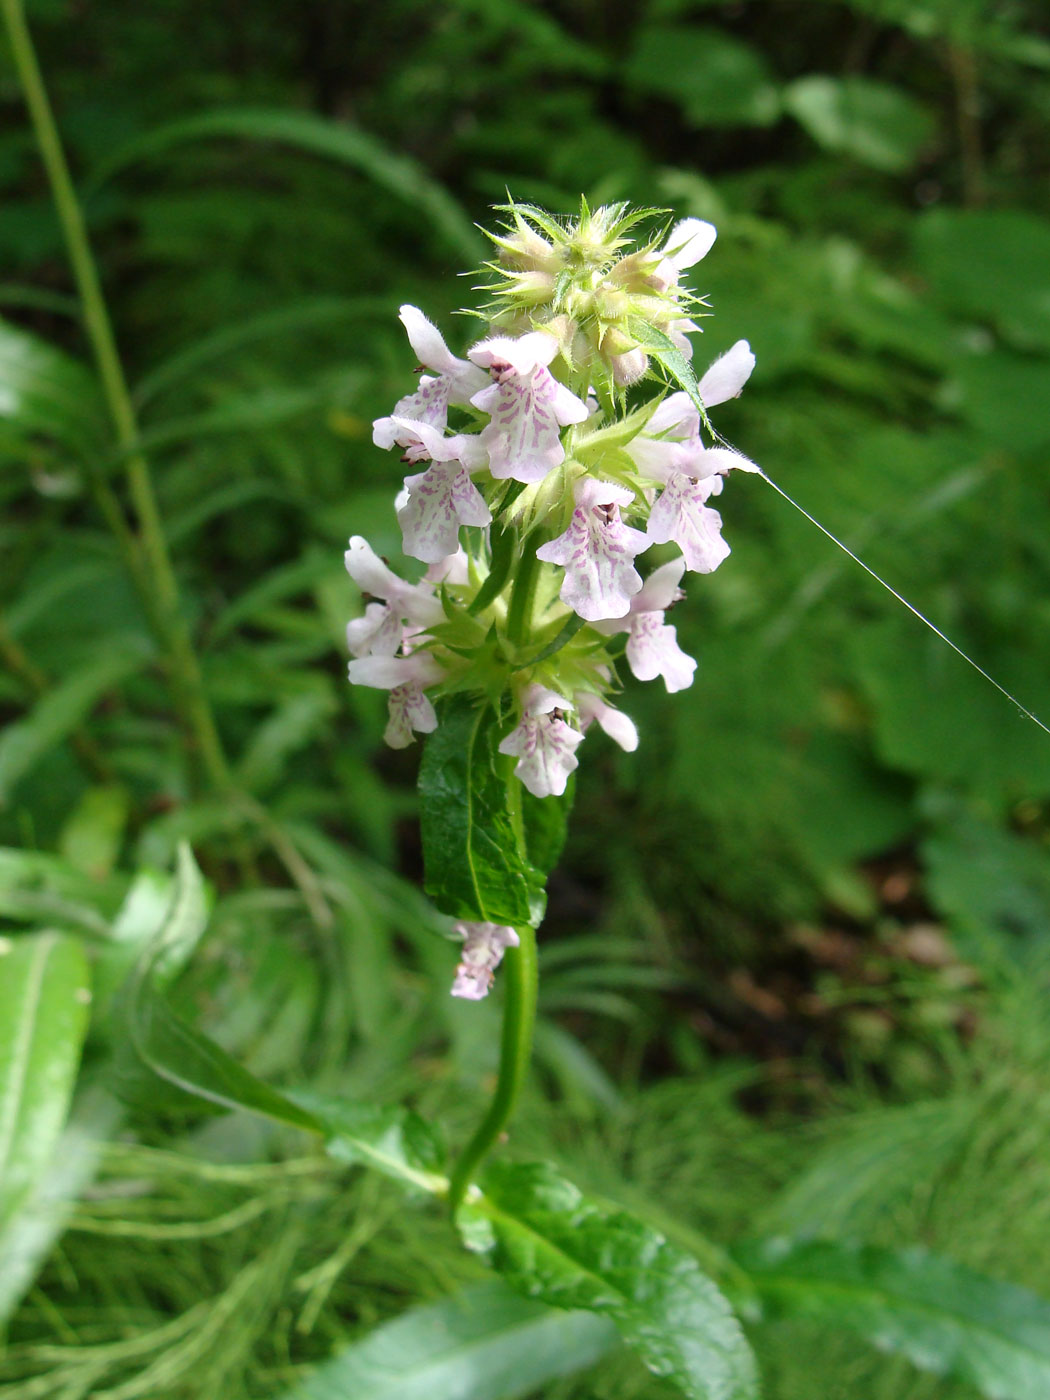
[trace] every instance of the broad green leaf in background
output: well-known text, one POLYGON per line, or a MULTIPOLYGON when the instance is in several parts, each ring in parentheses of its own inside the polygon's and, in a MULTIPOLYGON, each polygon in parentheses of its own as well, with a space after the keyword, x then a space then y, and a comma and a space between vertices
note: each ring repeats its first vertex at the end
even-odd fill
POLYGON ((990 320, 1001 333, 1021 349, 1050 351, 1050 220, 1019 209, 971 210, 937 208, 922 214, 914 226, 913 245, 916 258, 936 298, 949 310, 990 320))
POLYGON ((40 1173, 48 1166, 66 1118, 87 1026, 91 975, 79 941, 52 932, 0 939, 0 1228, 14 1215, 40 1173))
MULTIPOLYGON (((199 939, 208 917, 204 883, 188 845, 180 846, 174 889, 164 921, 153 943, 144 952, 126 987, 124 1009, 131 1048, 142 1064, 166 1082, 187 1093, 228 1109, 244 1109, 318 1134, 324 1130, 316 1118, 246 1070, 216 1043, 189 1026, 170 1009, 162 993, 163 984, 179 970, 199 939)), ((131 1078, 125 1064, 123 1075, 127 1093, 131 1078)))
POLYGON ((691 1400, 746 1400, 759 1394, 753 1355, 726 1298, 694 1259, 635 1216, 585 1197, 574 1185, 544 1165, 500 1163, 492 1167, 483 1179, 484 1197, 466 1205, 459 1215, 469 1244, 488 1250, 491 1264, 515 1289, 556 1307, 587 1309, 610 1319, 652 1372, 673 1382, 691 1400))
POLYGON ((56 1239, 62 1232, 81 1191, 94 1176, 107 1138, 114 1132, 121 1118, 118 1102, 96 1085, 78 1095, 67 1127, 54 1144, 47 1163, 39 1167, 16 1212, 0 1225, 0 1323, 9 1316, 24 1296, 56 1239))
POLYGON ((230 107, 201 113, 170 123, 128 143, 112 155, 94 176, 97 184, 132 164, 158 155, 173 147, 189 141, 230 138, 279 143, 350 166, 405 201, 442 233, 450 246, 473 262, 485 246, 470 221, 455 199, 415 161, 387 146, 363 130, 302 111, 267 108, 230 107))
POLYGON ((887 84, 858 76, 842 78, 813 74, 798 79, 785 88, 784 107, 821 146, 887 173, 900 173, 912 168, 933 131, 933 121, 924 106, 909 94, 887 84))
POLYGON ((10 800, 15 785, 56 745, 68 737, 83 721, 102 697, 145 666, 151 658, 151 649, 142 637, 132 635, 125 638, 114 637, 103 654, 74 669, 40 699, 25 717, 9 725, 0 736, 0 806, 10 800))
POLYGON ((1050 854, 1043 845, 954 810, 921 845, 927 872, 927 887, 934 906, 947 918, 962 955, 989 969, 1005 963, 1030 969, 1050 955, 1050 854))
POLYGON ((0 917, 26 923, 72 926, 98 937, 108 937, 111 921, 126 893, 127 881, 125 877, 113 876, 101 879, 86 875, 61 858, 47 853, 0 847, 0 917))
POLYGON ((426 889, 443 911, 453 917, 512 925, 538 922, 542 915, 544 874, 533 868, 524 855, 508 804, 506 760, 496 752, 498 736, 495 713, 460 696, 445 704, 437 730, 426 738, 419 778, 426 889))
POLYGON ((780 102, 765 63, 758 50, 717 29, 688 25, 661 25, 642 29, 623 71, 628 86, 678 104, 687 123, 693 127, 764 126, 772 124, 779 116, 780 102))
POLYGON ((434 1304, 418 1307, 379 1327, 332 1358, 283 1395, 280 1400, 511 1400, 534 1392, 556 1378, 591 1366, 619 1344, 613 1324, 590 1313, 555 1310, 525 1299, 495 1280, 481 1283, 434 1304))
POLYGON ((1005 447, 1022 454, 1050 446, 1050 358, 1019 354, 1003 349, 990 349, 985 346, 973 352, 958 355, 949 363, 950 377, 942 388, 941 402, 988 439, 994 450, 1000 451, 1005 447))
POLYGON ((87 368, 43 339, 0 320, 0 423, 17 436, 44 437, 58 441, 79 456, 85 451, 98 450, 106 440, 106 419, 95 379, 87 368))
POLYGON ((1043 1400, 1050 1391, 1050 1303, 1022 1289, 984 1277, 922 1250, 891 1251, 868 1246, 826 1241, 793 1242, 782 1238, 739 1248, 733 1252, 755 1287, 759 1301, 771 1317, 807 1317, 859 1332, 881 1349, 900 1352, 921 1369, 966 1379, 992 1400, 1043 1400))

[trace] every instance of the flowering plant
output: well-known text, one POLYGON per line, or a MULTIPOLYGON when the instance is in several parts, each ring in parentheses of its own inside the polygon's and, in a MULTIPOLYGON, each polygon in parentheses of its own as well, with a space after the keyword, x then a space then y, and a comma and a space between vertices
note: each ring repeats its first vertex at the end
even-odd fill
POLYGON ((351 539, 345 565, 369 602, 348 627, 350 681, 390 691, 386 742, 399 748, 426 734, 420 787, 427 888, 466 940, 453 994, 483 997, 505 947, 521 948, 520 926, 534 928, 542 916, 545 876, 557 854, 580 744, 595 725, 628 752, 639 746, 637 727, 615 704, 622 662, 640 681, 661 677, 669 693, 690 686, 697 663, 682 651, 665 613, 682 595, 683 574, 712 572, 730 552, 711 504, 731 470, 756 471, 753 462, 720 443, 706 410, 740 393, 756 363, 746 340, 739 341, 696 380, 690 365, 693 334, 706 303, 683 285, 683 274, 708 254, 717 234, 710 223, 687 218, 632 247, 629 235, 658 212, 582 205, 578 218, 563 223, 531 205, 508 204, 487 274, 486 332, 458 359, 419 309, 406 305, 399 312, 422 372, 419 385, 373 426, 377 446, 400 449, 411 470, 395 503, 406 554, 429 566, 419 583, 399 579, 358 535, 351 539), (646 577, 639 565, 659 553, 646 577))

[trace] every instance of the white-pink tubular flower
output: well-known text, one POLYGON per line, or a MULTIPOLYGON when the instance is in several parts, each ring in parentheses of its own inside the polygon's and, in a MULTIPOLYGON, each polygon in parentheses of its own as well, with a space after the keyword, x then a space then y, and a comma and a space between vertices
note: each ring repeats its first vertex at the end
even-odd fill
POLYGON ((569 526, 563 534, 537 549, 537 559, 565 566, 565 575, 560 594, 561 599, 581 617, 590 622, 624 616, 629 610, 631 597, 640 591, 643 582, 632 562, 652 542, 644 533, 622 523, 619 508, 632 502, 635 496, 629 489, 591 477, 583 477, 577 483, 575 489, 576 506, 569 526))
POLYGON ((555 338, 538 330, 516 338, 494 337, 479 343, 467 353, 472 361, 488 370, 493 382, 471 397, 470 404, 491 416, 480 435, 480 442, 488 454, 489 471, 495 479, 514 479, 528 484, 540 480, 566 457, 560 438, 561 427, 587 419, 588 406, 550 374, 547 366, 558 350, 555 338))
POLYGON ((626 752, 634 752, 639 746, 639 737, 637 728, 629 716, 610 705, 595 693, 583 691, 576 694, 576 701, 581 723, 581 730, 585 733, 592 722, 597 722, 600 728, 626 752))
POLYGON ((712 363, 699 382, 698 392, 706 408, 714 407, 740 395, 756 364, 756 360, 747 340, 740 340, 712 363))
MULTIPOLYGON (((666 479, 673 471, 685 471, 694 478, 725 471, 732 467, 757 472, 757 466, 741 455, 722 448, 705 449, 701 438, 699 413, 689 396, 680 391, 666 397, 655 409, 642 432, 627 445, 627 452, 642 471, 659 479, 666 479), (708 452, 726 454, 718 457, 697 456, 708 452)), ((712 363, 701 379, 697 390, 706 407, 713 407, 739 396, 755 365, 755 358, 746 340, 740 340, 712 363)))
POLYGON ((713 225, 700 219, 690 218, 680 221, 673 226, 664 245, 662 259, 649 279, 658 290, 665 291, 677 286, 680 273, 704 258, 716 240, 717 232, 713 225))
POLYGON ((571 702, 539 684, 533 684, 524 692, 522 717, 517 726, 499 745, 499 752, 519 758, 514 772, 535 797, 560 796, 565 790, 569 775, 579 765, 574 750, 583 739, 583 734, 569 726, 559 712, 571 709, 571 702))
POLYGON ((485 922, 463 922, 454 925, 454 930, 464 941, 451 992, 452 996, 470 1000, 481 1000, 487 995, 493 983, 495 970, 501 962, 506 948, 520 946, 519 936, 513 928, 485 922))
POLYGON ((680 691, 692 685, 697 662, 679 648, 675 626, 664 623, 665 610, 684 595, 679 586, 687 562, 681 557, 657 568, 646 580, 642 589, 631 601, 631 612, 621 621, 597 624, 598 630, 608 635, 627 630, 626 658, 633 675, 641 681, 650 681, 661 675, 668 693, 680 691))
POLYGON ((400 308, 399 316, 407 331, 410 343, 422 367, 437 371, 436 377, 423 376, 416 391, 398 401, 391 416, 374 420, 373 441, 377 446, 388 449, 394 445, 408 446, 411 440, 402 426, 395 422, 397 418, 421 421, 440 430, 446 428, 448 404, 466 405, 474 393, 484 386, 487 377, 474 365, 454 356, 449 350, 440 332, 417 307, 406 304, 400 308))
POLYGON ((485 457, 475 435, 447 437, 435 429, 417 422, 413 427, 418 440, 417 460, 429 458, 432 464, 425 472, 410 476, 405 481, 406 499, 398 504, 397 515, 403 534, 405 553, 431 564, 437 564, 457 551, 460 525, 484 526, 491 522, 491 512, 470 478, 470 471, 484 465, 485 457))
POLYGON ((345 556, 346 569, 362 592, 380 600, 367 605, 363 616, 351 620, 347 627, 348 650, 354 658, 371 654, 393 656, 400 646, 405 627, 415 633, 441 622, 444 616, 441 604, 429 583, 411 584, 400 578, 377 556, 363 537, 351 537, 345 556))
POLYGON ((423 691, 443 678, 444 672, 439 662, 428 652, 417 651, 404 657, 372 655, 352 660, 348 666, 348 678, 351 683, 389 690, 389 719, 384 735, 385 742, 392 748, 404 748, 412 742, 413 732, 430 733, 437 727, 437 716, 432 704, 423 691))
POLYGON ((670 478, 651 510, 647 524, 647 537, 651 543, 658 544, 673 541, 681 548, 687 569, 702 573, 713 572, 731 551, 721 536, 722 521, 719 513, 706 505, 707 498, 716 493, 712 479, 695 480, 689 475, 676 472, 670 478))

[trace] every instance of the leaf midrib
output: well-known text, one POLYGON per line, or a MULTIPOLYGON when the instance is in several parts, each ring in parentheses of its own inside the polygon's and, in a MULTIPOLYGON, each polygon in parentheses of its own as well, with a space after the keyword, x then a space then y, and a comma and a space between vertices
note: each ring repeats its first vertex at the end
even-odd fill
POLYGON ((27 993, 23 1003, 26 1014, 22 1018, 17 1031, 12 1059, 13 1072, 12 1079, 16 1087, 12 1095, 5 1094, 5 1101, 11 1104, 10 1112, 5 1114, 6 1122, 0 1121, 0 1181, 10 1158, 10 1151, 15 1139, 31 1054, 35 1022, 42 999, 44 976, 49 958, 58 941, 54 936, 44 936, 34 950, 27 983, 27 993))

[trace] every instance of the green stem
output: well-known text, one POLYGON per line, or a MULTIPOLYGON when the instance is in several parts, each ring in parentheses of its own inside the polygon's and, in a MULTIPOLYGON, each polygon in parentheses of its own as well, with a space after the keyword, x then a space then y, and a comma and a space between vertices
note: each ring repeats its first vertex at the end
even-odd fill
MULTIPOLYGON (((84 322, 119 445, 134 450, 139 431, 86 229, 25 17, 22 0, 0 0, 14 62, 47 174, 82 306, 84 322)), ((205 772, 215 788, 228 789, 230 776, 188 627, 180 609, 178 587, 168 550, 147 461, 141 452, 131 450, 126 461, 126 479, 142 539, 142 548, 156 605, 148 610, 161 637, 183 721, 196 743, 205 772)))
POLYGON ((505 1002, 498 1083, 489 1110, 457 1162, 450 1178, 449 1201, 452 1214, 457 1211, 477 1169, 497 1142, 512 1116, 529 1067, 538 987, 538 973, 535 931, 530 926, 517 929, 520 941, 518 948, 509 948, 504 956, 502 978, 505 994, 505 1002))
POLYGON ((542 528, 537 528, 523 540, 514 575, 514 582, 508 607, 506 630, 511 643, 520 648, 531 642, 535 595, 541 567, 535 552, 543 541, 544 535, 542 528))

